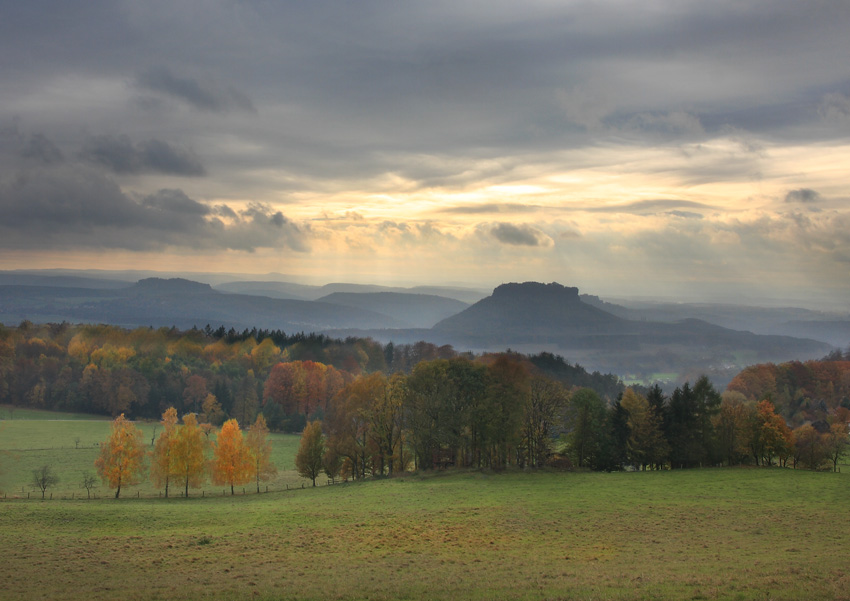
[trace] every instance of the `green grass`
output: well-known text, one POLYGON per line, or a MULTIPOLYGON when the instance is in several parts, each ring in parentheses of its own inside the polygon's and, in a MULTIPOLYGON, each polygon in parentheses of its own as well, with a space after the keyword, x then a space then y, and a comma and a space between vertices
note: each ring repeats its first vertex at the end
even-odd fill
POLYGON ((774 469, 715 469, 685 471, 605 474, 589 473, 459 473, 404 477, 278 493, 206 499, 141 499, 82 501, 10 501, 0 504, 0 543, 7 552, 0 568, 0 586, 8 599, 39 597, 61 600, 171 599, 529 599, 727 599, 744 600, 849 599, 846 522, 850 506, 850 475, 774 469))
MULTIPOLYGON (((47 490, 56 497, 84 496, 87 492, 81 488, 82 473, 95 471, 94 463, 99 453, 99 444, 109 437, 111 421, 74 414, 57 414, 45 412, 34 412, 37 416, 24 419, 25 411, 15 410, 14 419, 0 421, 0 489, 6 496, 34 494, 35 489, 31 486, 32 470, 44 465, 51 466, 60 479, 58 486, 47 490), (48 421, 47 416, 60 416, 48 421)), ((277 490, 301 486, 304 481, 295 471, 294 460, 300 439, 299 435, 271 434, 273 463, 278 467, 278 476, 262 485, 262 489, 277 490)), ((156 496, 161 492, 147 480, 137 485, 122 489, 122 495, 156 496)), ((207 482, 203 487, 190 490, 190 495, 222 494, 222 489, 207 482)), ((149 444, 153 433, 154 423, 139 423, 145 441, 149 444)), ((101 485, 95 492, 100 496, 109 495, 108 489, 101 485)), ((181 487, 177 486, 171 489, 178 493, 181 487)), ((246 484, 245 489, 250 492, 251 486, 246 484)))
POLYGON ((88 414, 78 413, 59 412, 16 407, 8 405, 0 405, 0 420, 46 420, 50 421, 63 420, 78 420, 89 421, 94 420, 105 421, 109 421, 109 417, 88 414))

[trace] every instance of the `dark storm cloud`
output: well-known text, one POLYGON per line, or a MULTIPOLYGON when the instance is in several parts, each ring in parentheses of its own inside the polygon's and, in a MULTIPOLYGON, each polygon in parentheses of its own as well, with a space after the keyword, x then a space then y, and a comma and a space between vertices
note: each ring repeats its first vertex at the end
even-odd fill
POLYGON ((821 195, 815 190, 807 188, 802 188, 789 191, 785 197, 785 203, 813 203, 817 202, 821 199, 821 195))
POLYGON ((524 224, 516 225, 508 223, 499 223, 490 230, 492 235, 500 242, 508 245, 529 246, 537 246, 541 245, 541 233, 537 230, 524 224))
POLYGON ((54 143, 42 134, 32 134, 20 154, 27 159, 33 159, 40 163, 47 165, 59 163, 64 160, 63 154, 54 143))
POLYGON ((250 98, 242 92, 231 86, 225 86, 211 79, 204 79, 175 74, 169 69, 165 67, 160 67, 141 72, 136 81, 139 86, 148 90, 164 94, 182 101, 200 110, 223 113, 234 110, 255 112, 256 110, 250 98))
POLYGON ((206 174, 205 169, 193 152, 155 139, 134 143, 125 135, 112 136, 102 135, 89 138, 80 154, 82 158, 101 165, 118 174, 158 173, 185 176, 201 176, 206 174))
POLYGON ((182 190, 166 189, 136 198, 124 193, 116 183, 98 171, 81 165, 66 165, 21 172, 8 184, 0 186, 0 247, 34 249, 92 248, 136 250, 154 250, 169 247, 200 249, 236 249, 250 252, 258 248, 275 248, 307 251, 304 231, 281 213, 261 204, 255 204, 241 212, 219 206, 214 209, 189 197, 182 190))

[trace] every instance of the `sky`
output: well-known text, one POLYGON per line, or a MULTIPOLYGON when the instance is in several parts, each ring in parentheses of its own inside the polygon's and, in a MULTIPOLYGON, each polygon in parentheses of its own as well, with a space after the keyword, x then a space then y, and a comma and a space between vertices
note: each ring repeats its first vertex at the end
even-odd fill
POLYGON ((592 294, 713 300, 785 299, 847 308, 850 291, 850 8, 846 0, 555 1, 293 2, 0 0, 0 269, 131 269, 281 274, 298 281, 461 285, 487 288, 509 281, 556 281, 592 294))

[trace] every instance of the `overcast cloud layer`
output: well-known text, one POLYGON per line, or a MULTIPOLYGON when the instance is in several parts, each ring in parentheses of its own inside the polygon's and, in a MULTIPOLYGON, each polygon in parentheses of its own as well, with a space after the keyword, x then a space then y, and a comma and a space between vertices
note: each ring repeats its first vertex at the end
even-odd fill
POLYGON ((748 295, 846 305, 850 294, 850 5, 845 1, 457 2, 85 2, 5 2, 0 29, 0 268, 114 268, 278 272, 323 281, 496 284, 511 280, 554 280, 600 294, 676 295, 737 300, 748 295))

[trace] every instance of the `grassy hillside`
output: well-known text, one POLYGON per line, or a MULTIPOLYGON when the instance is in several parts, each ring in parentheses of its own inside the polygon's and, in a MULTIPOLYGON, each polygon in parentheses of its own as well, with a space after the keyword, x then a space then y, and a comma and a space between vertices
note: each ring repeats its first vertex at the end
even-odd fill
MULTIPOLYGON (((81 488, 82 473, 95 471, 94 462, 100 451, 99 444, 109 437, 111 421, 103 419, 83 419, 81 414, 60 414, 16 409, 13 414, 14 419, 0 421, 0 491, 9 496, 23 496, 34 490, 31 484, 32 470, 44 465, 50 465, 61 480, 57 486, 47 490, 56 497, 84 496, 87 492, 81 488), (49 415, 60 419, 49 420, 49 415)), ((301 486, 302 480, 295 471, 294 459, 299 443, 299 435, 271 434, 273 462, 279 470, 277 477, 266 483, 270 490, 284 489, 288 486, 301 486)), ((138 485, 122 489, 122 496, 156 496, 160 492, 150 482, 146 481, 138 485)), ((221 494, 221 488, 208 483, 198 489, 190 489, 190 495, 221 494)), ((144 438, 149 444, 153 434, 154 422, 137 424, 143 432, 144 438)), ((95 493, 99 496, 108 496, 110 490, 101 485, 95 493)), ((158 433, 162 430, 157 422, 158 433)))
POLYGON ((850 581, 846 566, 845 518, 850 508, 850 475, 772 469, 713 470, 606 474, 522 473, 491 475, 476 473, 406 477, 270 494, 212 498, 73 501, 5 501, 0 512, 0 543, 7 551, 0 573, 5 598, 98 599, 626 599, 847 599, 850 581))

